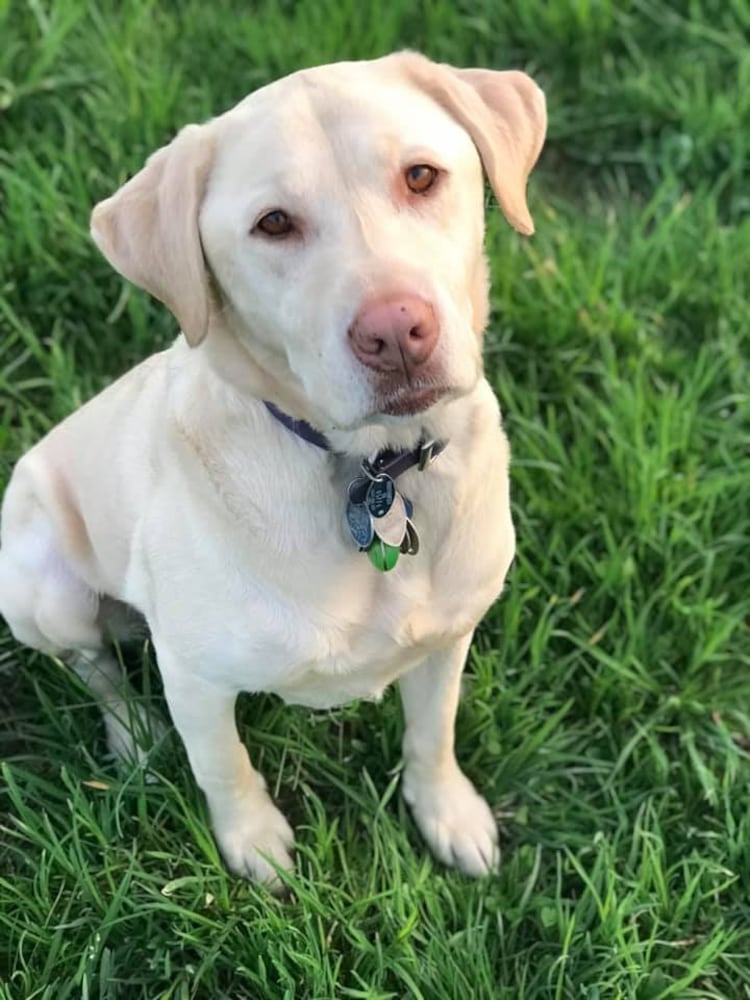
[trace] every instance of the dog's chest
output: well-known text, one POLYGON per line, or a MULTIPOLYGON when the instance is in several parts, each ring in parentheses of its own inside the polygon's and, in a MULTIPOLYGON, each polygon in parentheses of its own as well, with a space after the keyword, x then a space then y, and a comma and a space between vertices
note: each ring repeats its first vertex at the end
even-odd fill
MULTIPOLYGON (((256 476, 211 503, 185 491, 184 521, 194 525, 187 547, 185 532, 178 527, 172 546, 161 531, 157 543, 146 545, 159 561, 148 569, 153 580, 171 580, 169 589, 161 589, 153 611, 169 644, 188 665, 237 690, 273 692, 290 702, 325 708, 355 699, 378 697, 389 684, 434 651, 447 648, 473 629, 498 594, 513 555, 514 540, 508 500, 507 449, 498 427, 494 448, 485 447, 482 461, 467 467, 460 453, 442 455, 434 469, 404 477, 398 484, 414 502, 414 520, 422 542, 417 556, 402 555, 392 572, 379 572, 349 538, 345 523, 346 486, 277 466, 274 476, 256 476)), ((154 523, 167 524, 167 511, 159 511, 154 523)))
POLYGON ((211 659, 226 678, 240 690, 274 692, 288 702, 322 709, 360 698, 379 698, 386 687, 428 654, 447 647, 474 627, 500 589, 500 569, 480 580, 474 566, 470 574, 474 586, 465 588, 468 567, 452 564, 453 573, 430 566, 427 554, 421 566, 417 557, 388 574, 379 574, 365 557, 355 552, 344 559, 329 559, 327 565, 305 565, 303 559, 282 590, 266 582, 261 586, 239 577, 223 589, 221 622, 215 620, 199 642, 211 636, 211 659), (306 575, 311 585, 302 583, 306 575))
POLYGON ((376 571, 363 561, 348 577, 342 593, 348 595, 344 601, 332 590, 319 595, 321 599, 296 618, 283 643, 287 664, 267 687, 288 701, 318 707, 328 707, 359 698, 379 698, 388 685, 430 653, 450 645, 476 624, 492 597, 484 595, 481 608, 478 600, 463 601, 459 608, 439 579, 434 579, 423 567, 403 566, 400 575, 372 577, 376 571))
MULTIPOLYGON (((448 647, 475 626, 500 591, 513 551, 512 527, 505 502, 488 519, 486 511, 442 511, 424 497, 415 506, 415 518, 422 536, 422 547, 416 556, 402 556, 392 572, 380 573, 347 537, 340 512, 329 517, 309 518, 300 532, 252 549, 240 544, 196 552, 193 564, 200 564, 212 599, 198 611, 181 602, 172 631, 180 634, 187 656, 199 655, 211 668, 212 676, 240 690, 273 692, 289 702, 322 709, 360 698, 376 698, 392 682, 431 652, 448 647), (477 515, 486 526, 479 546, 477 542, 477 515)), ((286 511, 279 506, 274 513, 282 524, 286 511)))

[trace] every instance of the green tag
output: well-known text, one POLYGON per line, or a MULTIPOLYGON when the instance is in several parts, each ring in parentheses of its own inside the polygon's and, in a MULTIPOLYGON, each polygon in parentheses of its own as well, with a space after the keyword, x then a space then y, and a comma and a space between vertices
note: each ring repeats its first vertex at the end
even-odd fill
POLYGON ((381 571, 388 571, 394 568, 398 560, 400 552, 399 547, 392 546, 385 543, 376 537, 367 551, 368 557, 375 568, 381 571))

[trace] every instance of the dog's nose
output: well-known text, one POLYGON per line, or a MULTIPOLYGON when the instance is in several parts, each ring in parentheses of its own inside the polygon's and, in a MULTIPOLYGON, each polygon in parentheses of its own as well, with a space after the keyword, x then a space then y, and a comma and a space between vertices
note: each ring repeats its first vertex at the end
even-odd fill
POLYGON ((354 354, 362 363, 378 372, 403 371, 408 376, 416 368, 425 363, 432 353, 438 340, 438 325, 433 305, 415 294, 404 294, 395 297, 372 299, 361 308, 348 332, 354 354))

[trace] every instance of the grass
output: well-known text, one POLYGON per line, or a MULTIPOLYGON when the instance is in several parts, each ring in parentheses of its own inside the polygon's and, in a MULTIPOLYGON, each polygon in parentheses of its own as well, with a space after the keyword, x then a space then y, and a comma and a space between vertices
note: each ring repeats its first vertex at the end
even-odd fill
MULTIPOLYGON (((173 733, 157 751, 155 784, 107 763, 98 716, 86 691, 52 662, 0 636, 3 778, 0 841, 0 994, 4 1000, 266 998, 650 1000, 750 998, 750 603, 748 442, 750 438, 750 184, 750 8, 746 0, 542 0, 364 4, 349 0, 181 3, 0 0, 0 443, 4 471, 41 433, 127 367, 171 339, 175 324, 165 310, 122 283, 96 253, 86 231, 89 211, 182 124, 224 109, 257 85, 302 65, 413 47, 460 65, 525 66, 549 94, 550 138, 530 192, 538 233, 528 242, 509 232, 493 208, 487 237, 495 287, 486 364, 501 401, 514 451, 513 496, 520 551, 504 596, 486 618, 473 649, 458 729, 459 756, 501 816, 505 859, 500 875, 475 884, 441 868, 429 858, 398 795, 400 716, 397 697, 319 715, 262 698, 241 702, 241 730, 298 833, 294 901, 282 903, 224 873, 210 834, 204 805, 173 733)), ((164 712, 149 646, 126 654, 147 696, 164 712)))

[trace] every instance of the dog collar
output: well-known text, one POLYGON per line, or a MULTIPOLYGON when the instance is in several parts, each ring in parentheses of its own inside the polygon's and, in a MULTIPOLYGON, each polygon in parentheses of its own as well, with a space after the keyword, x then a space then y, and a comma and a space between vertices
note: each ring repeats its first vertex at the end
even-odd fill
MULTIPOLYGON (((441 454, 448 442, 422 439, 415 448, 408 450, 383 449, 372 458, 361 461, 361 474, 350 482, 347 489, 346 519, 350 534, 359 551, 367 552, 371 562, 378 570, 387 571, 394 568, 401 553, 415 555, 419 548, 419 539, 413 521, 413 503, 399 492, 395 485, 396 478, 415 467, 422 472, 441 454)), ((306 421, 290 417, 271 401, 264 401, 266 408, 273 417, 294 434, 309 443, 326 451, 333 450, 325 436, 306 421)))
POLYGON ((265 406, 271 415, 293 433, 304 440, 324 450, 330 451, 331 447, 325 436, 306 421, 293 418, 284 412, 272 402, 264 401, 265 406))

